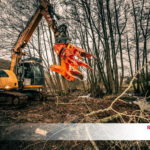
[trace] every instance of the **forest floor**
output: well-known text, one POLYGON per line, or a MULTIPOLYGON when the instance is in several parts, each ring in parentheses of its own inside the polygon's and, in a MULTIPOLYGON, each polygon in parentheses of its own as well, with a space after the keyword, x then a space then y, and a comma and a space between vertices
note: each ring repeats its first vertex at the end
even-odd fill
MULTIPOLYGON (((76 92, 67 96, 50 96, 48 100, 44 101, 30 101, 28 105, 22 108, 15 108, 8 106, 0 106, 0 120, 1 124, 12 124, 12 126, 19 123, 86 123, 126 123, 143 122, 141 123, 149 122, 150 118, 150 103, 146 102, 144 98, 135 97, 126 95, 119 99, 113 103, 114 99, 118 96, 106 96, 102 99, 98 98, 94 98, 86 96, 80 96, 76 92)), ((14 145, 12 140, 9 143, 0 139, 0 145, 1 149, 13 150, 18 149, 78 149, 93 149, 93 145, 89 142, 83 141, 76 142, 78 141, 63 142, 59 141, 52 141, 43 146, 43 141, 42 144, 38 141, 38 143, 31 141, 26 141, 22 142, 17 140, 14 145), (39 143, 41 144, 39 147, 39 143)), ((116 142, 105 142, 97 142, 97 146, 98 145, 103 148, 108 148, 112 146, 116 147, 116 142)), ((3 128, 0 132, 1 139, 5 138, 5 135, 7 135, 7 128, 3 128)), ((141 144, 143 148, 147 148, 147 142, 142 142, 141 144)), ((132 145, 128 146, 130 142, 125 142, 121 142, 128 147, 132 148, 132 145)), ((139 146, 140 144, 135 142, 134 146, 139 146)), ((11 128, 12 132, 15 128, 11 128)), ((9 129, 9 133, 13 133, 10 131, 9 129)))

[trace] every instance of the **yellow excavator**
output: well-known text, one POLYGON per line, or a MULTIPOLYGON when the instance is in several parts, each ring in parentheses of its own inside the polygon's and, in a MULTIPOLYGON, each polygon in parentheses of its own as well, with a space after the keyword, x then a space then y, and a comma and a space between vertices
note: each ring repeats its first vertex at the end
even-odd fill
POLYGON ((60 18, 58 16, 54 11, 52 5, 46 0, 40 0, 40 4, 36 11, 23 31, 19 36, 12 50, 12 56, 11 61, 10 70, 0 70, 0 101, 4 101, 8 98, 10 100, 12 104, 16 105, 24 103, 28 98, 42 99, 42 95, 39 91, 38 89, 42 88, 44 84, 44 72, 42 64, 42 60, 38 58, 32 58, 24 59, 23 61, 22 57, 24 54, 22 50, 24 49, 42 18, 43 17, 45 18, 47 22, 49 27, 53 30, 54 34, 55 40, 58 43, 68 43, 69 37, 67 30, 67 26, 64 24, 58 26, 56 20, 60 18))

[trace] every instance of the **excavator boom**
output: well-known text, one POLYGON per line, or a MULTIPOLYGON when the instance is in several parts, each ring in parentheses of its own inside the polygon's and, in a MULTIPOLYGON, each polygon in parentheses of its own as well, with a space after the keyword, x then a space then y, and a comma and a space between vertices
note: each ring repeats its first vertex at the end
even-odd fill
POLYGON ((10 70, 13 71, 14 71, 15 66, 19 61, 21 58, 23 54, 22 49, 26 46, 32 35, 42 18, 44 16, 49 26, 53 30, 54 34, 55 35, 57 27, 56 23, 54 19, 54 12, 52 10, 52 6, 45 0, 40 0, 40 5, 37 9, 35 13, 28 23, 27 26, 19 36, 16 43, 15 44, 12 50, 13 51, 11 63, 10 70))

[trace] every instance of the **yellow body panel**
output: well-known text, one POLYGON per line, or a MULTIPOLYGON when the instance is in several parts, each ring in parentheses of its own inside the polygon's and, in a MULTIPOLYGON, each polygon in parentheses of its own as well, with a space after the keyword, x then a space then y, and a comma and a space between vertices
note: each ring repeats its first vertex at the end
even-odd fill
POLYGON ((0 89, 7 90, 14 89, 18 88, 18 81, 16 76, 14 72, 10 70, 2 70, 9 76, 7 77, 0 77, 0 89))
POLYGON ((44 86, 42 85, 24 85, 24 88, 42 88, 44 86))

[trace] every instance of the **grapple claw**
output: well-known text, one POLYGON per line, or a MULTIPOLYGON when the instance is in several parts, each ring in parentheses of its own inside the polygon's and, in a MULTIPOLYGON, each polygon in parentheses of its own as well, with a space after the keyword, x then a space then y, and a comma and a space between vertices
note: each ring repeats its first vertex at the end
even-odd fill
POLYGON ((82 56, 83 57, 90 59, 88 58, 95 57, 91 54, 87 53, 82 49, 73 45, 69 44, 67 44, 59 43, 54 45, 54 51, 58 54, 61 59, 61 64, 59 65, 52 65, 50 68, 51 70, 60 74, 66 78, 66 79, 70 81, 75 81, 73 80, 78 79, 83 80, 83 76, 81 72, 78 70, 79 66, 82 66, 92 70, 92 68, 87 64, 78 60, 82 60, 82 56), (77 57, 78 59, 74 58, 77 57))
POLYGON ((71 75, 76 79, 83 80, 84 77, 83 77, 82 73, 76 70, 70 70, 71 75))

